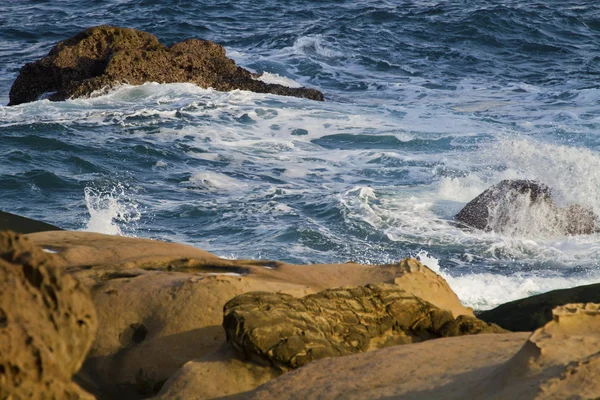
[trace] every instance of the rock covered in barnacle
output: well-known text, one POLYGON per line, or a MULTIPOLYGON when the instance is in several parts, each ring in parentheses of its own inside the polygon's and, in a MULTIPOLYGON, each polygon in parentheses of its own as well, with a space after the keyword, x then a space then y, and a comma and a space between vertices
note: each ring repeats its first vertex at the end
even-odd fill
POLYGON ((0 399, 89 399, 94 398, 71 381, 71 377, 81 366, 94 338, 96 330, 96 314, 87 290, 75 279, 60 272, 54 265, 53 256, 44 252, 22 237, 10 232, 0 232, 0 399))
POLYGON ((507 234, 524 234, 533 233, 545 235, 571 235, 590 234, 599 230, 599 218, 590 207, 575 204, 562 208, 558 207, 552 195, 552 190, 545 184, 531 180, 504 180, 486 190, 466 205, 456 216, 456 220, 476 229, 507 234))
POLYGON ((138 85, 148 82, 170 83, 179 82, 190 82, 204 88, 213 88, 220 91, 228 91, 236 89, 298 97, 322 101, 324 97, 318 90, 306 88, 292 88, 277 84, 268 84, 259 80, 249 71, 237 66, 232 59, 227 58, 223 47, 208 40, 189 39, 168 47, 160 43, 154 35, 137 30, 104 25, 86 29, 75 36, 59 43, 42 59, 25 65, 11 88, 9 106, 37 100, 44 94, 51 93, 48 98, 57 101, 89 95, 95 91, 124 83, 138 85))
POLYGON ((283 370, 299 367, 311 361, 327 357, 347 355, 399 344, 413 343, 435 338, 468 334, 506 332, 501 328, 469 316, 462 315, 455 319, 450 311, 440 309, 392 284, 371 284, 366 286, 329 289, 300 299, 284 294, 260 292, 248 293, 235 297, 225 305, 223 325, 227 335, 227 340, 247 358, 263 364, 270 364, 283 370))

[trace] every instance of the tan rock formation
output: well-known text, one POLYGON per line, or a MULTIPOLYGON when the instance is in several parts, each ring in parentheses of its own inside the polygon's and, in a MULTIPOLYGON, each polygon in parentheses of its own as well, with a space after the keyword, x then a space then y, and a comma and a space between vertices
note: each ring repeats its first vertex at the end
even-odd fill
MULTIPOLYGON (((464 308, 443 279, 415 260, 406 260, 396 264, 377 266, 360 265, 355 263, 300 266, 268 261, 244 260, 225 260, 193 247, 144 239, 136 239, 89 233, 60 231, 62 232, 44 232, 28 235, 31 240, 45 248, 56 252, 62 266, 91 288, 101 328, 80 377, 98 394, 107 398, 139 398, 140 394, 148 395, 157 391, 163 382, 188 361, 202 359, 225 343, 225 334, 221 326, 224 304, 237 295, 253 291, 279 292, 301 297, 331 287, 377 283, 394 283, 441 308, 451 310, 455 316, 462 314, 472 316, 472 309, 464 308)), ((224 379, 213 375, 214 380, 224 379)), ((225 361, 232 365, 236 362, 225 361)))
POLYGON ((338 399, 379 399, 398 398, 409 400, 442 399, 454 400, 463 399, 485 400, 504 399, 595 399, 600 397, 600 305, 587 303, 566 305, 555 309, 553 320, 530 335, 526 333, 515 333, 496 335, 479 335, 440 339, 404 346, 398 346, 362 354, 316 361, 273 380, 251 392, 238 396, 245 399, 338 399))
POLYGON ((263 365, 271 365, 283 371, 299 367, 318 359, 347 355, 395 345, 412 343, 442 337, 482 333, 500 333, 506 331, 495 325, 486 323, 473 317, 461 316, 455 319, 450 311, 440 309, 392 284, 372 284, 365 286, 330 289, 298 299, 290 295, 261 292, 247 293, 236 297, 225 304, 223 326, 226 332, 228 342, 246 358, 263 365))
POLYGON ((0 399, 93 399, 91 395, 72 382, 71 378, 79 369, 94 338, 96 330, 96 318, 94 308, 87 289, 71 276, 65 275, 54 266, 56 259, 35 246, 21 236, 5 231, 0 233, 0 399))
POLYGON ((148 82, 170 83, 177 82, 190 82, 204 88, 213 88, 220 91, 229 91, 235 89, 307 98, 315 100, 323 100, 323 94, 315 89, 299 88, 291 88, 276 84, 268 84, 256 79, 252 73, 236 65, 234 61, 226 57, 224 47, 206 40, 189 39, 166 48, 154 35, 128 28, 113 27, 105 25, 86 29, 75 36, 57 44, 44 59, 24 65, 10 90, 10 106, 37 100, 41 95, 51 92, 49 100, 63 100, 74 97, 86 96, 98 90, 124 83, 138 85, 148 82))

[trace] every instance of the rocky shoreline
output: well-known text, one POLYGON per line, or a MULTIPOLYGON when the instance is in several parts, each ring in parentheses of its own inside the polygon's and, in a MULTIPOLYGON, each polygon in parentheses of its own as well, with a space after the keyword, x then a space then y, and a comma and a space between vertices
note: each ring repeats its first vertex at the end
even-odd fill
POLYGON ((319 90, 301 87, 295 88, 262 82, 260 76, 236 65, 235 61, 227 57, 225 49, 220 45, 207 40, 189 39, 166 47, 152 34, 129 28, 103 25, 86 29, 74 36, 59 43, 51 49, 46 57, 23 66, 9 93, 9 106, 35 101, 45 96, 52 101, 60 101, 72 98, 85 97, 123 84, 138 85, 148 82, 168 83, 183 82, 193 83, 203 88, 210 88, 220 91, 243 90, 324 101, 324 95, 319 90))
MULTIPOLYGON (((600 345, 600 315, 597 285, 558 291, 514 302, 474 316, 473 311, 463 306, 444 279, 414 259, 378 266, 354 264, 293 265, 279 262, 248 260, 226 260, 196 248, 173 243, 70 231, 46 231, 22 235, 1 231, 0 240, 0 398, 197 399, 226 398, 309 398, 496 399, 505 398, 534 399, 594 398, 600 396, 600 385, 597 380, 600 345), (530 332, 508 332, 523 326, 530 332)), ((1 229, 16 227, 4 224, 1 229)))

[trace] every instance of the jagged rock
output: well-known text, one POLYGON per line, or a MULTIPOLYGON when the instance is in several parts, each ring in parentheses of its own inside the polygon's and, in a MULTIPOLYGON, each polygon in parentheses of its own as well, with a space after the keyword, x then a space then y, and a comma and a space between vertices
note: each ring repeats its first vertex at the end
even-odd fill
POLYGON ((600 303, 600 283, 571 288, 556 290, 502 304, 491 310, 488 310, 478 313, 478 318, 491 323, 494 323, 506 329, 513 331, 533 331, 543 326, 553 318, 552 311, 555 307, 570 303, 600 303))
POLYGON ((57 101, 89 95, 98 90, 124 83, 138 85, 148 82, 170 83, 179 82, 190 82, 204 88, 211 87, 220 91, 228 91, 237 89, 319 100, 323 101, 323 94, 317 90, 305 88, 291 88, 276 84, 268 84, 256 79, 252 73, 236 65, 234 61, 226 57, 224 47, 206 40, 189 39, 168 47, 161 44, 155 36, 138 30, 103 25, 86 29, 75 36, 57 44, 45 58, 25 65, 21 70, 9 93, 10 106, 37 100, 44 94, 51 93, 48 98, 57 101))
POLYGON ((393 345, 412 343, 435 338, 468 334, 505 332, 502 328, 468 316, 460 316, 455 319, 449 311, 440 309, 392 284, 371 284, 366 286, 329 289, 300 299, 284 294, 260 292, 243 294, 232 299, 225 305, 223 324, 229 343, 247 358, 258 363, 270 364, 282 370, 299 367, 317 359, 347 355, 393 345))
POLYGON ((72 375, 78 371, 94 338, 96 327, 96 314, 87 289, 71 276, 63 275, 54 265, 54 258, 22 237, 10 232, 0 232, 0 399, 94 399, 91 395, 71 381, 72 375))
POLYGON ((590 234, 598 230, 599 218, 591 208, 576 204, 563 208, 557 206, 552 196, 552 190, 545 184, 530 180, 504 180, 486 190, 470 202, 456 215, 455 219, 471 227, 481 230, 512 234, 527 233, 545 233, 551 235, 569 235, 590 234))

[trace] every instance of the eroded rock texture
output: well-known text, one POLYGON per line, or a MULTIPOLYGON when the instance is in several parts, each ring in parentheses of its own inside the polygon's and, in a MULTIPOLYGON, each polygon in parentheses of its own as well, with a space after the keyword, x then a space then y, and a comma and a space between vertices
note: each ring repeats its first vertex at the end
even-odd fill
POLYGON ((46 253, 22 237, 6 231, 0 233, 0 399, 89 399, 94 398, 71 381, 71 376, 80 368, 96 332, 96 318, 93 304, 86 289, 74 278, 62 274, 53 264, 52 255, 46 253))
POLYGON ((179 82, 190 82, 204 88, 211 87, 220 91, 228 91, 237 89, 319 100, 323 100, 323 94, 317 90, 305 88, 291 88, 276 84, 268 84, 255 79, 252 73, 236 65, 234 61, 226 57, 224 47, 206 40, 189 39, 169 47, 162 45, 154 35, 132 29, 109 26, 104 25, 87 29, 73 37, 57 44, 45 58, 25 65, 11 88, 9 105, 15 105, 36 100, 46 93, 51 93, 48 99, 58 101, 88 95, 95 91, 124 83, 139 85, 148 82, 170 83, 179 82))
POLYGON ((367 286, 330 289, 298 299, 288 295, 262 292, 248 293, 235 297, 225 305, 223 325, 229 342, 249 359, 262 364, 270 364, 283 370, 299 367, 311 361, 327 357, 347 355, 393 345, 411 343, 435 338, 468 334, 504 332, 502 328, 471 317, 462 315, 455 319, 450 311, 440 309, 392 284, 373 284, 367 286))

